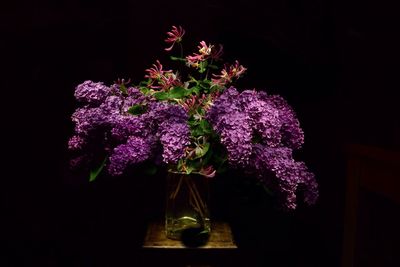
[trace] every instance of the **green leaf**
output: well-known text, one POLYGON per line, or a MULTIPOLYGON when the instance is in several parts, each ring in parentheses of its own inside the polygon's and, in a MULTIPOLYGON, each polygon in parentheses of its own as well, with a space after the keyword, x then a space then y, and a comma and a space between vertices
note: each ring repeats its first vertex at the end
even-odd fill
POLYGON ((189 120, 189 125, 191 130, 191 134, 195 137, 199 136, 212 134, 213 132, 211 125, 205 120, 199 120, 201 121, 195 120, 189 120))
POLYGON ((172 56, 170 56, 170 59, 174 61, 181 61, 186 62, 186 59, 184 58, 172 56))
POLYGON ((198 126, 200 123, 200 121, 193 118, 195 117, 193 115, 189 118, 188 123, 190 127, 198 126))
POLYGON ((208 134, 212 133, 212 128, 210 124, 209 124, 207 120, 201 120, 200 122, 200 126, 202 130, 205 134, 208 134))
POLYGON ((227 167, 225 163, 227 162, 227 157, 225 153, 221 154, 217 152, 213 154, 213 162, 215 163, 215 167, 216 167, 218 173, 220 173, 226 171, 227 167))
POLYGON ((211 83, 211 81, 207 79, 205 79, 201 81, 200 80, 198 84, 203 88, 206 89, 210 87, 211 83))
POLYGON ((125 85, 123 84, 120 85, 120 90, 123 94, 127 94, 127 89, 125 85))
POLYGON ((196 169, 192 166, 186 166, 186 174, 189 174, 194 170, 196 169))
POLYGON ((129 108, 127 112, 130 114, 135 115, 139 115, 144 113, 146 109, 145 108, 144 106, 140 104, 136 104, 129 108))
POLYGON ((184 160, 182 159, 180 159, 177 164, 177 169, 180 170, 181 170, 182 166, 184 162, 184 160))
POLYGON ((150 91, 151 90, 147 87, 140 87, 140 91, 145 95, 147 95, 150 91))
POLYGON ((197 86, 192 86, 194 87, 190 88, 191 93, 193 93, 197 95, 199 95, 201 90, 201 87, 197 86))
POLYGON ((211 64, 207 66, 210 68, 213 69, 218 69, 218 66, 211 64))
POLYGON ((202 147, 196 147, 195 151, 195 155, 197 155, 193 158, 195 159, 203 157, 208 151, 210 146, 210 144, 209 143, 205 143, 202 147))
POLYGON ((199 71, 200 73, 204 73, 206 70, 208 63, 207 61, 202 61, 201 63, 200 61, 199 68, 200 68, 199 71))
POLYGON ((192 136, 197 137, 203 135, 203 132, 200 128, 196 127, 197 128, 191 129, 191 134, 192 136))
POLYGON ((168 93, 164 92, 156 92, 153 96, 158 100, 167 100, 169 98, 168 93))
POLYGON ((167 98, 173 99, 171 98, 179 99, 191 93, 190 90, 188 90, 182 87, 174 87, 173 89, 169 91, 168 95, 169 97, 167 98))
POLYGON ((208 165, 209 161, 211 160, 213 155, 213 151, 211 145, 210 146, 207 152, 202 158, 202 160, 203 166, 208 165))
POLYGON ((144 86, 144 87, 148 86, 151 82, 151 79, 149 79, 145 81, 141 81, 139 84, 139 86, 144 86))
POLYGON ((200 169, 200 163, 198 161, 188 160, 186 162, 186 174, 189 174, 195 170, 200 169))
POLYGON ((197 136, 199 134, 197 133, 202 133, 200 129, 199 128, 198 126, 197 128, 198 122, 194 121, 188 121, 189 126, 190 130, 191 131, 193 136, 197 136))
POLYGON ((210 86, 211 93, 212 92, 218 92, 218 91, 222 92, 225 88, 224 86, 216 85, 218 84, 214 84, 210 86))
POLYGON ((105 157, 101 164, 95 169, 90 171, 89 182, 93 182, 101 172, 103 169, 105 165, 107 158, 108 157, 105 157))

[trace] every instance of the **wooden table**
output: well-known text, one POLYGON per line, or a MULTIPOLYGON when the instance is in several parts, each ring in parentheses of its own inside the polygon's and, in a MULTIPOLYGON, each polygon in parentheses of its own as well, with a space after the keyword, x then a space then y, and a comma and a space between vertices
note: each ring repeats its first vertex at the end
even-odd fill
POLYGON ((211 233, 208 241, 205 245, 197 247, 186 247, 181 241, 168 239, 164 230, 164 224, 161 222, 153 222, 149 224, 143 245, 143 257, 142 262, 143 266, 172 266, 177 267, 181 266, 188 267, 203 266, 201 267, 212 266, 234 266, 237 255, 237 247, 234 241, 229 223, 221 222, 214 222, 211 226, 211 233))

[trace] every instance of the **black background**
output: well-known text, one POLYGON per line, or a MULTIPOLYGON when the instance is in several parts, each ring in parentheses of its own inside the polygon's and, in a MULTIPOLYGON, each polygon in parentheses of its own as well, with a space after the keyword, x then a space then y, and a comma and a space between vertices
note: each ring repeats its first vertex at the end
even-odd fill
POLYGON ((112 266, 136 264, 140 256, 140 248, 147 221, 162 215, 163 177, 129 177, 113 178, 105 177, 90 185, 83 175, 68 171, 67 141, 74 128, 69 118, 76 106, 73 97, 74 87, 85 80, 103 81, 108 85, 118 78, 131 78, 136 82, 143 78, 144 70, 156 60, 165 58, 163 51, 165 34, 172 25, 182 25, 186 30, 187 45, 193 45, 202 40, 225 44, 225 59, 232 61, 238 58, 249 70, 239 84, 240 88, 256 88, 283 95, 296 111, 306 135, 305 145, 298 155, 315 173, 320 184, 320 199, 315 207, 300 207, 296 212, 287 214, 274 209, 267 198, 250 185, 244 186, 235 178, 224 177, 215 182, 217 194, 215 204, 222 217, 231 222, 239 245, 252 251, 262 266, 338 266, 340 261, 343 223, 345 164, 344 147, 350 143, 368 144, 394 149, 400 148, 400 130, 397 93, 398 87, 398 48, 395 18, 397 8, 381 1, 330 1, 314 0, 292 1, 222 1, 116 1, 71 0, 18 2, 2 6, 1 12, 2 99, 3 166, 1 191, 1 240, 5 247, 0 253, 0 266, 112 266))

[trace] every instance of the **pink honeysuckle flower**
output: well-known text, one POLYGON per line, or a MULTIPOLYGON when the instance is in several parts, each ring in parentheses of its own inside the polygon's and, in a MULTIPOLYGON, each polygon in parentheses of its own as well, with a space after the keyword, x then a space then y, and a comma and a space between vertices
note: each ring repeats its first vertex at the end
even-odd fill
POLYGON ((166 39, 165 40, 166 43, 171 43, 173 44, 169 47, 164 49, 167 51, 171 51, 176 42, 177 43, 178 43, 182 41, 182 38, 185 33, 185 31, 181 26, 177 27, 176 26, 172 26, 172 30, 169 32, 167 32, 167 35, 170 36, 166 39))
POLYGON ((186 57, 186 62, 189 67, 193 67, 197 68, 199 67, 199 63, 206 60, 211 57, 211 58, 215 59, 219 57, 222 53, 222 47, 220 44, 220 48, 218 51, 214 51, 214 45, 209 44, 208 46, 205 41, 201 41, 199 46, 198 44, 199 54, 195 53, 186 57))
POLYGON ((213 74, 214 78, 212 79, 212 83, 218 85, 222 86, 228 83, 232 82, 233 77, 234 78, 240 78, 240 76, 248 69, 240 65, 238 61, 236 60, 234 65, 225 65, 220 74, 219 75, 213 74))
POLYGON ((222 82, 230 82, 231 80, 231 78, 229 74, 225 67, 224 69, 222 69, 220 74, 219 75, 213 74, 213 76, 217 79, 212 79, 213 83, 218 83, 220 84, 222 82))
POLYGON ((216 171, 217 170, 213 170, 215 169, 210 165, 210 166, 204 168, 204 167, 201 168, 199 172, 199 174, 200 174, 208 178, 211 178, 215 177, 216 171))
POLYGON ((198 64, 204 60, 204 56, 200 54, 195 54, 191 56, 187 56, 186 58, 187 62, 187 65, 191 67, 196 67, 196 68, 200 65, 198 64))
POLYGON ((146 73, 145 78, 149 78, 151 80, 148 86, 149 88, 166 90, 173 86, 182 86, 182 83, 179 78, 178 75, 173 73, 172 70, 163 70, 163 66, 157 59, 156 64, 153 64, 153 68, 146 69, 147 75, 146 73))
POLYGON ((172 70, 163 70, 163 66, 162 65, 159 61, 160 60, 156 60, 156 64, 152 64, 153 68, 146 69, 145 71, 149 73, 145 75, 145 78, 156 79, 161 79, 164 75, 166 73, 172 73, 172 70))
POLYGON ((157 85, 152 84, 148 85, 149 88, 154 89, 161 89, 164 87, 161 85, 157 85))
POLYGON ((195 106, 197 98, 195 95, 193 95, 183 103, 181 105, 183 109, 187 112, 193 108, 195 106))
POLYGON ((172 73, 166 73, 168 74, 164 75, 157 80, 157 84, 154 84, 154 80, 149 86, 150 88, 155 89, 161 89, 161 90, 165 91, 171 88, 172 87, 178 86, 182 86, 182 84, 179 78, 176 74, 172 73))
POLYGON ((248 69, 243 66, 238 64, 240 63, 236 60, 234 65, 232 67, 231 65, 229 70, 231 74, 230 75, 234 77, 238 78, 248 69))
POLYGON ((204 99, 202 103, 202 106, 205 111, 208 111, 212 106, 215 99, 218 98, 220 93, 217 90, 216 92, 210 93, 207 97, 203 95, 204 97, 204 99))
POLYGON ((210 44, 211 45, 207 45, 205 41, 201 41, 199 47, 198 45, 199 53, 205 57, 211 55, 212 50, 214 46, 210 44))
POLYGON ((124 81, 126 80, 122 78, 123 79, 118 78, 117 81, 114 81, 115 84, 120 85, 125 85, 125 86, 129 84, 130 82, 131 84, 131 80, 129 77, 128 81, 124 81))
POLYGON ((172 87, 178 86, 182 86, 182 82, 181 82, 179 77, 178 74, 170 73, 168 73, 162 77, 159 83, 162 85, 162 89, 165 90, 167 90, 172 87))
POLYGON ((207 101, 207 96, 204 94, 203 93, 201 97, 194 95, 193 95, 180 105, 187 111, 194 110, 201 106, 206 109, 205 105, 208 104, 207 101))

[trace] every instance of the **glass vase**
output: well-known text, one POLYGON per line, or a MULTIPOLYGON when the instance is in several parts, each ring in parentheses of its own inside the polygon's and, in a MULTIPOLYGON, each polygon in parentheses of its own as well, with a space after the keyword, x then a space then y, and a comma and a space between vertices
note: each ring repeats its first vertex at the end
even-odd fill
POLYGON ((199 235, 209 235, 211 229, 210 224, 209 207, 209 187, 208 178, 197 174, 187 174, 183 173, 169 172, 167 176, 165 226, 167 238, 181 240, 192 234, 199 235))

